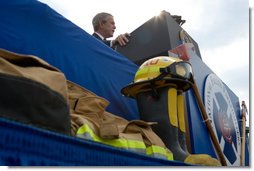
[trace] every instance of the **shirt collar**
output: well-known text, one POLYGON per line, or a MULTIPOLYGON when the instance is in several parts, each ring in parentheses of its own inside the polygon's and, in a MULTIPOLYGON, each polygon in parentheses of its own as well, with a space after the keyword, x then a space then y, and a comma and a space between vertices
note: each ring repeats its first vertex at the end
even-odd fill
POLYGON ((100 33, 96 32, 95 32, 103 41, 105 39, 100 33))

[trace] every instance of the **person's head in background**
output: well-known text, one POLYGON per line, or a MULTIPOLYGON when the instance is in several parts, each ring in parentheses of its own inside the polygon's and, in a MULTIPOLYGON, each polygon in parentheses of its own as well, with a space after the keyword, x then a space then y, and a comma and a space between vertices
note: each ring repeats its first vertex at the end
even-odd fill
POLYGON ((111 14, 103 12, 100 12, 102 13, 98 13, 93 19, 92 22, 95 33, 96 32, 100 34, 105 38, 108 38, 113 37, 114 32, 116 28, 113 16, 111 14))

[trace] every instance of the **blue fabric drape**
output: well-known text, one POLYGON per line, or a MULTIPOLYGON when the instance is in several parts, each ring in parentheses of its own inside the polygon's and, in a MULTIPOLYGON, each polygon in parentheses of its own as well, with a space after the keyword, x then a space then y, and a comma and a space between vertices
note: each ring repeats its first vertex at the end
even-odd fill
POLYGON ((155 158, 125 150, 115 148, 102 144, 74 137, 71 137, 33 127, 0 118, 0 166, 187 166, 188 164, 176 161, 171 161, 155 158))
POLYGON ((125 57, 108 47, 68 20, 62 16, 45 4, 35 0, 24 0, 20 1, 8 0, 2 0, 0 3, 0 47, 13 52, 25 54, 31 54, 39 57, 61 70, 66 75, 67 79, 72 81, 88 89, 98 95, 107 99, 110 103, 107 110, 112 113, 130 120, 139 119, 136 101, 122 96, 120 92, 121 88, 130 83, 133 79, 138 66, 137 66, 125 57))

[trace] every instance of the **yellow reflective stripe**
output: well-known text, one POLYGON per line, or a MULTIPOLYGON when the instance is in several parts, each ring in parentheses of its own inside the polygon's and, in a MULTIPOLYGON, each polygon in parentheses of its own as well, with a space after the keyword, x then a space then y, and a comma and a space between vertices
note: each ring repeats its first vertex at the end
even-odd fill
POLYGON ((95 134, 94 133, 92 129, 86 124, 84 124, 78 129, 77 134, 80 135, 87 133, 89 133, 91 137, 92 137, 94 141, 98 142, 112 146, 120 148, 140 148, 145 149, 146 147, 144 143, 139 141, 131 140, 127 140, 122 138, 112 139, 104 139, 99 137, 95 134))
POLYGON ((137 82, 147 80, 148 68, 142 68, 144 69, 139 69, 136 73, 135 75, 134 82, 137 82))
POLYGON ((177 89, 175 88, 169 88, 168 91, 168 110, 169 120, 170 124, 176 127, 178 127, 177 109, 177 89))
POLYGON ((134 149, 142 149, 146 150, 146 154, 148 155, 157 154, 164 156, 169 160, 173 160, 173 155, 168 149, 158 146, 153 145, 146 148, 145 144, 143 142, 139 141, 122 139, 123 138, 113 139, 104 139, 97 136, 90 127, 86 124, 84 124, 78 129, 77 134, 78 135, 86 134, 87 133, 92 137, 94 141, 119 148, 134 149))
POLYGON ((181 131, 185 133, 186 132, 185 128, 185 124, 184 111, 184 98, 182 93, 181 93, 177 96, 178 106, 178 113, 179 127, 181 131))
POLYGON ((164 148, 157 146, 153 145, 148 147, 147 146, 146 153, 146 154, 150 155, 154 153, 158 153, 164 155, 165 157, 166 153, 166 152, 164 148))
POLYGON ((135 82, 137 82, 147 80, 152 79, 156 77, 160 74, 160 68, 162 67, 154 66, 148 66, 150 67, 143 68, 137 71, 135 78, 135 82))
POLYGON ((164 156, 167 157, 168 160, 173 160, 173 153, 169 151, 169 150, 159 146, 152 145, 152 146, 147 147, 146 150, 146 154, 149 155, 156 154, 156 153, 164 156))

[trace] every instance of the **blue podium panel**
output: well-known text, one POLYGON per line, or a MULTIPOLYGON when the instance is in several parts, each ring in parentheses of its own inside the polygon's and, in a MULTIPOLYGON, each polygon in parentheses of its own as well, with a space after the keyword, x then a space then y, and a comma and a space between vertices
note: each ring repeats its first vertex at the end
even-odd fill
POLYGON ((181 162, 164 160, 150 157, 129 151, 115 148, 94 142, 81 139, 60 134, 37 128, 1 118, 0 119, 0 165, 11 166, 46 166, 44 165, 53 166, 189 166, 186 164, 181 162))

